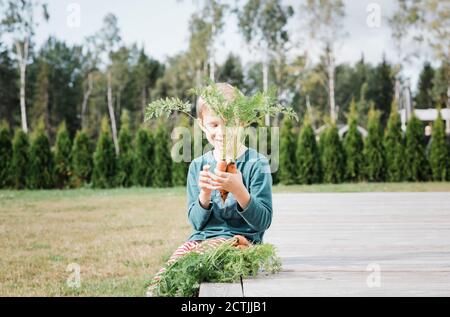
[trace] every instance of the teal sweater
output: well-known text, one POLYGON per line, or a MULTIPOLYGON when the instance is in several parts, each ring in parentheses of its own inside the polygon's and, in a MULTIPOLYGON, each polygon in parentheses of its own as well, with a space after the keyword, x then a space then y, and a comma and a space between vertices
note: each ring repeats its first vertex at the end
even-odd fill
POLYGON ((210 171, 214 172, 217 163, 211 151, 193 160, 190 165, 188 175, 187 184, 188 206, 188 218, 194 229, 188 240, 203 240, 218 237, 224 237, 229 238, 239 234, 244 236, 253 243, 262 243, 264 233, 270 226, 272 219, 272 180, 269 163, 267 158, 252 148, 248 148, 245 153, 236 160, 238 169, 242 172, 244 186, 248 189, 251 199, 245 210, 241 208, 230 192, 223 206, 219 190, 212 191, 210 209, 205 209, 200 205, 198 181, 199 175, 204 165, 210 165, 210 171))

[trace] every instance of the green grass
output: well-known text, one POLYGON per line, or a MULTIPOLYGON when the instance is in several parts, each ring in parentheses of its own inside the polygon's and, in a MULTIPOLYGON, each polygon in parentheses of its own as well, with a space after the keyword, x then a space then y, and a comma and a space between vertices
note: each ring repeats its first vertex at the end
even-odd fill
MULTIPOLYGON (((177 246, 185 241, 191 231, 187 218, 186 205, 186 189, 181 187, 166 189, 140 188, 100 190, 85 189, 73 190, 14 191, 8 190, 0 191, 0 296, 144 296, 147 284, 177 246), (81 288, 69 288, 66 282, 71 273, 65 270, 70 263, 76 263, 80 266, 81 288)), ((450 183, 404 183, 392 184, 362 183, 356 184, 300 186, 274 186, 274 193, 287 192, 305 193, 312 192, 356 192, 379 191, 450 191, 450 183)))
POLYGON ((153 189, 131 188, 133 189, 45 191, 0 191, 0 296, 144 296, 147 284, 177 246, 186 240, 191 230, 186 215, 186 199, 183 188, 167 189, 153 189), (66 282, 72 272, 65 271, 71 262, 80 265, 81 288, 69 288, 66 282))

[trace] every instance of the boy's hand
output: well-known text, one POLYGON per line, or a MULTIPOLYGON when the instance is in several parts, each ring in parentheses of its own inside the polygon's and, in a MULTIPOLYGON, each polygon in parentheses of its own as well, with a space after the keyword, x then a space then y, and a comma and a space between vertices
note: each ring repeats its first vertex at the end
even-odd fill
POLYGON ((209 170, 210 166, 209 165, 205 165, 200 173, 199 177, 199 181, 198 185, 201 191, 204 194, 208 196, 210 196, 213 189, 209 188, 212 186, 210 185, 211 179, 209 175, 209 170))
POLYGON ((222 172, 216 169, 215 170, 215 174, 209 172, 209 176, 211 179, 211 188, 214 190, 225 190, 231 193, 236 196, 235 194, 242 191, 242 190, 246 190, 245 186, 242 179, 242 173, 238 169, 236 174, 232 173, 222 172))
POLYGON ((221 190, 223 189, 233 194, 237 202, 242 209, 246 209, 250 202, 251 197, 248 191, 243 182, 242 175, 238 168, 236 174, 230 173, 222 172, 216 169, 214 174, 209 172, 209 176, 211 180, 211 185, 208 187, 214 190, 221 190))

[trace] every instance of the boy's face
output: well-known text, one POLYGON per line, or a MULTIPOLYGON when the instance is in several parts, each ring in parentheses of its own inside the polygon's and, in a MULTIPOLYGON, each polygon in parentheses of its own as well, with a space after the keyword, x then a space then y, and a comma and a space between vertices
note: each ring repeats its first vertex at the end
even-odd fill
POLYGON ((204 109, 203 114, 202 122, 203 126, 202 129, 205 133, 210 144, 212 144, 215 148, 222 149, 223 139, 224 135, 225 127, 224 121, 219 117, 218 117, 208 109, 204 109))

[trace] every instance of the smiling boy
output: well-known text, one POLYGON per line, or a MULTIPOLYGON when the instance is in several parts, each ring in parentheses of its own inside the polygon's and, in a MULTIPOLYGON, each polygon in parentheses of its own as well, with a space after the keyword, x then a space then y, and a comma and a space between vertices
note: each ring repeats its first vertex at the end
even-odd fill
MULTIPOLYGON (((268 159, 255 150, 247 147, 243 143, 238 144, 238 153, 236 162, 237 168, 237 174, 221 172, 216 169, 217 162, 222 159, 222 148, 223 136, 225 128, 223 120, 215 115, 204 101, 200 97, 197 104, 197 114, 201 123, 201 127, 214 150, 192 161, 189 168, 187 189, 188 199, 188 218, 195 230, 189 238, 190 241, 211 239, 220 237, 230 238, 236 235, 242 235, 253 243, 261 243, 265 231, 270 226, 272 218, 272 181, 268 159), (221 189, 227 190, 230 194, 223 205, 220 194, 221 189)), ((232 99, 234 94, 234 88, 228 84, 221 83, 216 86, 228 100, 232 99)), ((232 146, 227 146, 226 157, 229 161, 232 157, 232 146)))
MULTIPOLYGON (((264 234, 271 224, 272 218, 272 180, 269 163, 266 157, 241 143, 237 144, 236 174, 221 172, 216 169, 217 163, 224 157, 222 151, 224 139, 225 124, 222 119, 214 114, 205 101, 199 98, 197 105, 197 115, 202 129, 205 133, 208 140, 214 149, 193 160, 190 165, 187 179, 188 213, 188 218, 193 228, 193 232, 185 243, 174 252, 167 264, 172 264, 179 258, 189 252, 197 252, 206 244, 210 246, 217 246, 235 236, 245 237, 250 243, 257 244, 262 243, 264 234), (223 202, 219 190, 225 190, 229 192, 228 198, 223 202)), ((224 83, 220 83, 215 85, 227 100, 233 100, 235 91, 231 85, 224 83)), ((233 158, 233 147, 227 146, 225 157, 229 160, 233 158)), ((166 268, 162 268, 155 277, 156 283, 166 268)), ((149 288, 147 295, 151 296, 154 285, 149 288)))

